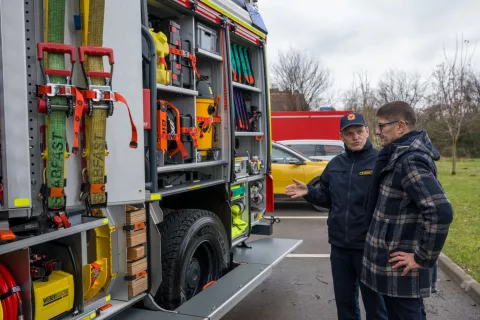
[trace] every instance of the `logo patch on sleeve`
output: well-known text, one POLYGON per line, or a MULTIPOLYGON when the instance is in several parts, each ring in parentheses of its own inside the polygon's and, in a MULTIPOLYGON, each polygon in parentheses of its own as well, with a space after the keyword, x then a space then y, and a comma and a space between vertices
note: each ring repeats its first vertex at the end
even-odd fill
POLYGON ((373 171, 374 170, 367 170, 359 172, 359 176, 368 176, 372 175, 373 171))

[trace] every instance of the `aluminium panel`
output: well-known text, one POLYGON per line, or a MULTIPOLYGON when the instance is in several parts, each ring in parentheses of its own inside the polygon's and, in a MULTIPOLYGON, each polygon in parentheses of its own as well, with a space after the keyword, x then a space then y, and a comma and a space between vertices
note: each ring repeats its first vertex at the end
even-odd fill
POLYGON ((234 261, 241 263, 266 264, 274 267, 290 253, 294 251, 304 240, 276 238, 262 238, 262 239, 251 241, 247 243, 252 249, 239 248, 237 247, 233 248, 234 261))
MULTIPOLYGON (((133 120, 138 131, 138 145, 136 149, 129 148, 129 144, 131 137, 129 118, 127 108, 120 102, 115 103, 115 109, 113 115, 107 119, 107 142, 109 154, 106 159, 108 203, 112 205, 133 202, 143 202, 145 198, 145 169, 143 123, 142 49, 142 36, 140 31, 141 21, 141 7, 137 1, 125 0, 105 0, 104 38, 103 46, 113 48, 115 60, 112 85, 113 89, 124 96, 129 105, 133 120)), ((108 63, 104 63, 105 72, 110 70, 108 63)))
MULTIPOLYGON (((0 100, 0 116, 2 143, 2 160, 4 195, 4 208, 29 208, 31 204, 30 160, 29 147, 28 101, 26 85, 27 81, 24 15, 24 1, 1 1, 0 6, 0 100)), ((19 210, 11 213, 25 213, 25 211, 19 210)))
POLYGON ((272 274, 272 267, 268 265, 258 264, 246 264, 240 265, 218 280, 212 285, 176 309, 181 314, 193 315, 206 318, 210 320, 220 319, 251 292, 261 283, 267 279, 272 274))

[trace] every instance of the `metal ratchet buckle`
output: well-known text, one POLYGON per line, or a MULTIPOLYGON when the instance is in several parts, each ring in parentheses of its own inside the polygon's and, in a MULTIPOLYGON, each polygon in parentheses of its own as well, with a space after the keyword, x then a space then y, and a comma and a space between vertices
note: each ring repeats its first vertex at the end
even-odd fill
POLYGON ((91 99, 96 102, 103 101, 110 101, 114 102, 117 101, 113 98, 115 97, 115 92, 110 90, 91 89, 91 91, 96 93, 96 97, 91 99))
POLYGON ((65 96, 69 97, 73 95, 73 89, 72 91, 73 85, 61 84, 53 84, 49 83, 42 86, 49 87, 50 89, 50 93, 46 93, 46 95, 50 97, 57 96, 65 96), (61 90, 63 87, 64 91, 62 93, 61 90))

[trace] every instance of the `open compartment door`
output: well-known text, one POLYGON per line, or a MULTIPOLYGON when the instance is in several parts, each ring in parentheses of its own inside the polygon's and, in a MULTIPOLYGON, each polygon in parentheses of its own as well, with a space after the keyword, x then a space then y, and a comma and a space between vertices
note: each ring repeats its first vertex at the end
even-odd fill
POLYGON ((190 300, 186 302, 176 309, 174 314, 158 311, 151 311, 135 309, 130 309, 123 312, 113 319, 144 320, 184 320, 207 319, 209 320, 220 319, 237 304, 272 274, 272 268, 285 258, 288 254, 295 250, 304 240, 275 238, 265 238, 257 240, 246 243, 251 248, 237 247, 233 247, 233 260, 241 264, 223 277, 190 300))
POLYGON ((252 248, 237 247, 233 249, 234 255, 234 261, 238 263, 258 264, 267 265, 273 267, 277 265, 281 261, 290 253, 298 247, 304 240, 293 239, 273 238, 263 238, 258 240, 252 241, 246 244, 252 248))

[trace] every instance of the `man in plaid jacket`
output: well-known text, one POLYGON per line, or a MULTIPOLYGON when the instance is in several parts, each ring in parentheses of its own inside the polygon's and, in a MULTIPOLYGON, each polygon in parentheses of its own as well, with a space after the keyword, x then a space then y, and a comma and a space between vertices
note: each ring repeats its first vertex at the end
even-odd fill
POLYGON ((416 120, 414 111, 408 103, 397 101, 382 106, 377 112, 378 121, 376 134, 380 137, 383 148, 379 153, 372 177, 369 195, 366 200, 366 214, 372 217, 366 240, 361 281, 366 285, 383 296, 388 313, 389 319, 413 320, 426 318, 423 301, 430 293, 433 268, 444 245, 453 216, 453 209, 445 193, 437 179, 437 171, 435 163, 441 156, 432 144, 426 132, 413 130, 416 120))

